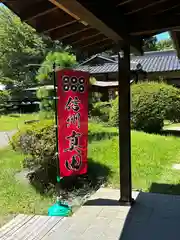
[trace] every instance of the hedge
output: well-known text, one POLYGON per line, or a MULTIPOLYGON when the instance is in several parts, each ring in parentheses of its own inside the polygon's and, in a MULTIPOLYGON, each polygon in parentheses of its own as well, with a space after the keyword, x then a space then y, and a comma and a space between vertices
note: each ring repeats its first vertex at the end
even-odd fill
MULTIPOLYGON (((133 129, 140 130, 147 132, 160 132, 163 126, 164 120, 176 121, 180 121, 180 93, 178 89, 170 85, 164 83, 150 82, 144 82, 140 83, 131 85, 132 97, 132 104, 131 125, 133 129)), ((118 97, 112 103, 112 110, 110 113, 110 121, 113 126, 117 126, 119 121, 118 106, 118 97)))

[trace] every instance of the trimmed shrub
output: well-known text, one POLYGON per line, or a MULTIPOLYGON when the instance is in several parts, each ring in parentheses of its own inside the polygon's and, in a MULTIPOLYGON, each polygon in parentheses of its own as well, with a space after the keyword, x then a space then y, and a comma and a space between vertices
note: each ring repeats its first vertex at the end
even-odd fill
POLYGON ((48 168, 51 164, 51 166, 55 166, 56 165, 55 158, 55 130, 54 125, 52 120, 44 120, 37 123, 35 123, 25 126, 15 134, 12 138, 12 143, 13 147, 15 150, 19 150, 24 153, 27 157, 25 158, 23 163, 24 167, 31 168, 35 168, 39 167, 48 168))
POLYGON ((147 92, 141 95, 133 95, 133 100, 132 104, 133 110, 132 114, 131 123, 132 128, 137 129, 135 130, 140 130, 151 133, 156 133, 160 132, 163 126, 164 116, 164 111, 163 106, 159 100, 159 95, 156 93, 149 93, 147 92))
POLYGON ((153 96, 153 98, 157 97, 156 103, 158 100, 158 112, 160 112, 164 119, 165 119, 169 120, 173 122, 175 121, 176 122, 180 121, 180 90, 170 85, 164 83, 150 82, 144 82, 146 83, 135 84, 137 85, 132 85, 132 97, 133 113, 140 101, 143 102, 143 98, 147 99, 147 95, 151 101, 151 96, 153 96))
MULTIPOLYGON (((25 126, 21 129, 13 136, 11 144, 15 150, 20 151, 25 155, 23 166, 33 170, 28 175, 29 180, 34 187, 42 193, 49 192, 50 189, 53 189, 56 183, 56 166, 55 145, 56 141, 55 136, 55 130, 53 121, 49 120, 43 120, 43 121, 25 126)), ((64 189, 73 190, 75 186, 77 188, 81 187, 86 191, 93 186, 93 188, 98 186, 102 184, 106 177, 106 175, 102 176, 99 171, 103 170, 108 172, 109 170, 95 162, 91 159, 89 159, 88 164, 89 169, 88 174, 84 176, 80 176, 64 178, 61 182, 61 189, 66 188, 64 189), (98 169, 98 171, 94 171, 94 169, 98 169)), ((117 135, 118 133, 116 129, 108 128, 100 124, 96 124, 91 122, 89 125, 89 141, 102 139, 106 138, 110 138, 117 135)))
MULTIPOLYGON (((164 83, 150 82, 145 82, 141 83, 135 84, 131 86, 132 96, 132 109, 131 124, 133 129, 140 130, 147 132, 158 132, 162 129, 163 125, 163 121, 166 119, 172 121, 180 121, 180 103, 179 90, 172 86, 168 85, 164 83)), ((119 120, 118 109, 118 97, 112 102, 112 110, 110 114, 110 120, 111 124, 117 126, 119 120)))

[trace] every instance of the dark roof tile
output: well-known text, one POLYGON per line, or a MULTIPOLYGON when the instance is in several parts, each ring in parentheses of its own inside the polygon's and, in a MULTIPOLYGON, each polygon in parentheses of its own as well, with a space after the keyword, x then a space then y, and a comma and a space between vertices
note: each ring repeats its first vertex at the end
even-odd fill
MULTIPOLYGON (((175 71, 179 71, 180 69, 180 62, 174 50, 168 50, 170 51, 153 52, 149 52, 144 54, 144 56, 132 56, 131 59, 137 63, 141 63, 142 67, 143 70, 147 72, 158 72, 175 71)), ((134 68, 133 70, 135 70, 134 68)))
MULTIPOLYGON (((131 70, 136 70, 138 62, 142 65, 142 70, 148 72, 148 73, 153 72, 162 72, 175 71, 179 71, 180 69, 180 62, 174 50, 168 50, 170 51, 152 52, 147 52, 142 56, 137 56, 131 55, 131 70)), ((91 66, 89 65, 82 65, 78 67, 78 69, 84 71, 88 71, 92 74, 103 73, 117 72, 118 70, 118 66, 117 62, 115 63, 106 63, 102 65, 91 66)))

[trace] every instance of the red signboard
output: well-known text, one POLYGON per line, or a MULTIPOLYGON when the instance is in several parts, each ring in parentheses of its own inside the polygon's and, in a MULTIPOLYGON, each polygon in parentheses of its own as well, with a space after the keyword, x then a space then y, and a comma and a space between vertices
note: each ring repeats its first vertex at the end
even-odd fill
POLYGON ((57 82, 58 88, 57 92, 58 100, 58 137, 59 157, 60 177, 76 175, 85 174, 87 171, 87 153, 88 131, 88 88, 89 74, 84 72, 65 69, 57 72, 57 82))

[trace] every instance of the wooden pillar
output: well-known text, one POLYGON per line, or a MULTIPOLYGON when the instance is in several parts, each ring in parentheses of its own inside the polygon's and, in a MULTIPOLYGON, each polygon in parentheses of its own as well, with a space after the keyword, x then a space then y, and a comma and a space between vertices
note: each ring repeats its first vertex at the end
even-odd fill
POLYGON ((131 171, 131 143, 130 120, 130 46, 127 45, 122 48, 123 55, 125 56, 120 56, 119 51, 118 54, 118 67, 119 73, 118 77, 119 85, 118 89, 119 97, 119 139, 120 161, 120 204, 123 205, 131 205, 133 201, 132 198, 132 194, 131 171))

